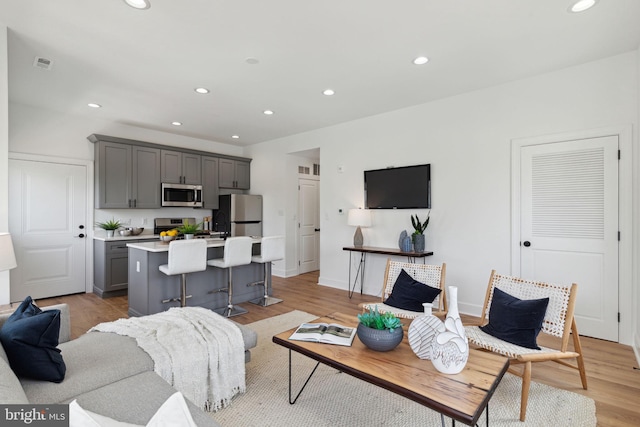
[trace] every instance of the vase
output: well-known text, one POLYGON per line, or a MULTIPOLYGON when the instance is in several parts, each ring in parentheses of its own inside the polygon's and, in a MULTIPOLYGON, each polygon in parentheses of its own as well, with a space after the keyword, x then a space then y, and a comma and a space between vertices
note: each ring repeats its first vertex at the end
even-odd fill
POLYGON ((372 350, 383 352, 392 350, 398 346, 402 340, 404 334, 402 328, 395 328, 392 332, 387 329, 381 330, 370 328, 359 323, 356 332, 358 337, 363 344, 372 350))
POLYGON ((453 286, 448 286, 448 312, 444 324, 444 329, 436 335, 432 341, 431 350, 431 360, 435 368, 440 372, 447 374, 457 374, 463 370, 468 360, 469 354, 469 349, 468 340, 458 311, 457 294, 457 287, 453 286))
POLYGON ((413 237, 414 251, 418 253, 420 253, 424 252, 425 248, 425 236, 422 234, 414 234, 413 237))
POLYGON ((113 238, 114 236, 115 230, 106 230, 106 234, 107 238, 113 238))
POLYGON ((431 357, 431 350, 432 342, 436 335, 445 330, 443 322, 437 317, 432 314, 432 303, 423 303, 424 309, 424 315, 418 317, 411 322, 408 331, 408 339, 411 349, 420 359, 429 360, 431 357))
POLYGON ((404 252, 412 252, 412 242, 410 237, 409 236, 405 236, 404 241, 403 239, 401 250, 404 252))
POLYGON ((194 234, 185 234, 184 236, 186 240, 192 239, 194 238, 194 234))
POLYGON ((400 251, 404 251, 403 247, 404 241, 408 236, 408 235, 406 230, 403 230, 400 234, 398 243, 400 251))

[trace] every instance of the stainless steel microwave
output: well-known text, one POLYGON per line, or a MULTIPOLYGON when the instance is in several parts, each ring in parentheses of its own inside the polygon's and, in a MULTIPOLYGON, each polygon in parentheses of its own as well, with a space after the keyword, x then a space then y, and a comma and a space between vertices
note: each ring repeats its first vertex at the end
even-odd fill
POLYGON ((162 183, 161 189, 162 193, 162 207, 203 207, 202 194, 202 185, 188 185, 184 184, 162 183))

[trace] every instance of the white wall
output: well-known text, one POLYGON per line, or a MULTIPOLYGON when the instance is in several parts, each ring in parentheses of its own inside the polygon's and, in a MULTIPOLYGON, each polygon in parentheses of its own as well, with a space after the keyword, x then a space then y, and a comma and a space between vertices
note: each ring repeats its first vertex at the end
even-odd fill
MULTIPOLYGON (((0 21, 0 231, 4 232, 8 231, 8 70, 7 27, 0 21)), ((9 294, 10 290, 9 277, 10 275, 8 271, 0 272, 0 304, 4 304, 8 303, 10 299, 9 294)))
MULTIPOLYGON (((383 167, 428 163, 432 165, 432 208, 430 225, 426 232, 427 250, 435 251, 430 263, 447 262, 447 284, 459 286, 460 311, 479 315, 490 270, 510 272, 510 141, 515 138, 529 137, 617 125, 638 125, 638 57, 636 51, 606 59, 511 83, 249 147, 247 153, 256 162, 269 159, 268 177, 264 173, 266 167, 252 170, 254 183, 268 178, 270 184, 261 188, 261 193, 287 209, 280 221, 285 227, 295 211, 291 200, 295 195, 282 173, 271 173, 287 167, 287 153, 320 147, 321 181, 321 257, 320 284, 347 289, 348 254, 341 249, 352 242, 353 228, 346 225, 346 215, 339 215, 337 210, 361 206, 363 202, 363 170, 383 167)), ((365 245, 395 247, 400 230, 411 229, 410 214, 425 216, 427 211, 374 211, 373 227, 364 230, 365 245)), ((385 256, 368 257, 364 293, 379 295, 384 268, 385 256)), ((632 335, 626 334, 620 341, 630 343, 632 335)), ((632 313, 623 313, 624 319, 633 319, 632 313)), ((638 141, 634 134, 633 145, 637 151, 638 141)), ((288 246, 295 243, 287 233, 288 246)), ((636 228, 639 215, 634 215, 636 228)))

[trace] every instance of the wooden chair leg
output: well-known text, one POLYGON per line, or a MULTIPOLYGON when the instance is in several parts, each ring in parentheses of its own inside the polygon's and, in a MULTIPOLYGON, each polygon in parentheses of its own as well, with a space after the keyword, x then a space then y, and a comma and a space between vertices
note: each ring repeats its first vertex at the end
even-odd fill
POLYGON ((532 361, 525 362, 524 367, 522 374, 522 385, 521 400, 520 417, 520 421, 524 422, 525 421, 527 405, 531 379, 531 373, 532 363, 532 361))
POLYGON ((581 344, 578 333, 577 326, 574 318, 572 324, 572 335, 574 347, 574 351, 580 354, 577 360, 578 369, 580 374, 583 389, 587 390, 587 381, 586 372, 583 355, 581 344))

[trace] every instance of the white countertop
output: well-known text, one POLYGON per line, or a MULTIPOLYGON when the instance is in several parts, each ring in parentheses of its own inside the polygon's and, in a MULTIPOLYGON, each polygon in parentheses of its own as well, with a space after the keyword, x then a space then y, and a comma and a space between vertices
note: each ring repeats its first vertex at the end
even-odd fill
POLYGON ((122 236, 116 232, 113 238, 107 238, 105 232, 96 231, 94 234, 93 239, 107 242, 116 241, 142 240, 146 240, 159 239, 159 235, 149 234, 143 234, 132 236, 122 236))
MULTIPOLYGON (((127 247, 134 249, 144 250, 150 252, 168 252, 169 248, 169 242, 161 242, 158 237, 157 241, 134 243, 127 243, 127 247)), ((225 240, 221 238, 208 238, 204 239, 207 243, 207 248, 216 247, 224 247, 225 243, 225 240)), ((262 239, 259 237, 252 237, 253 244, 260 243, 262 239)))

